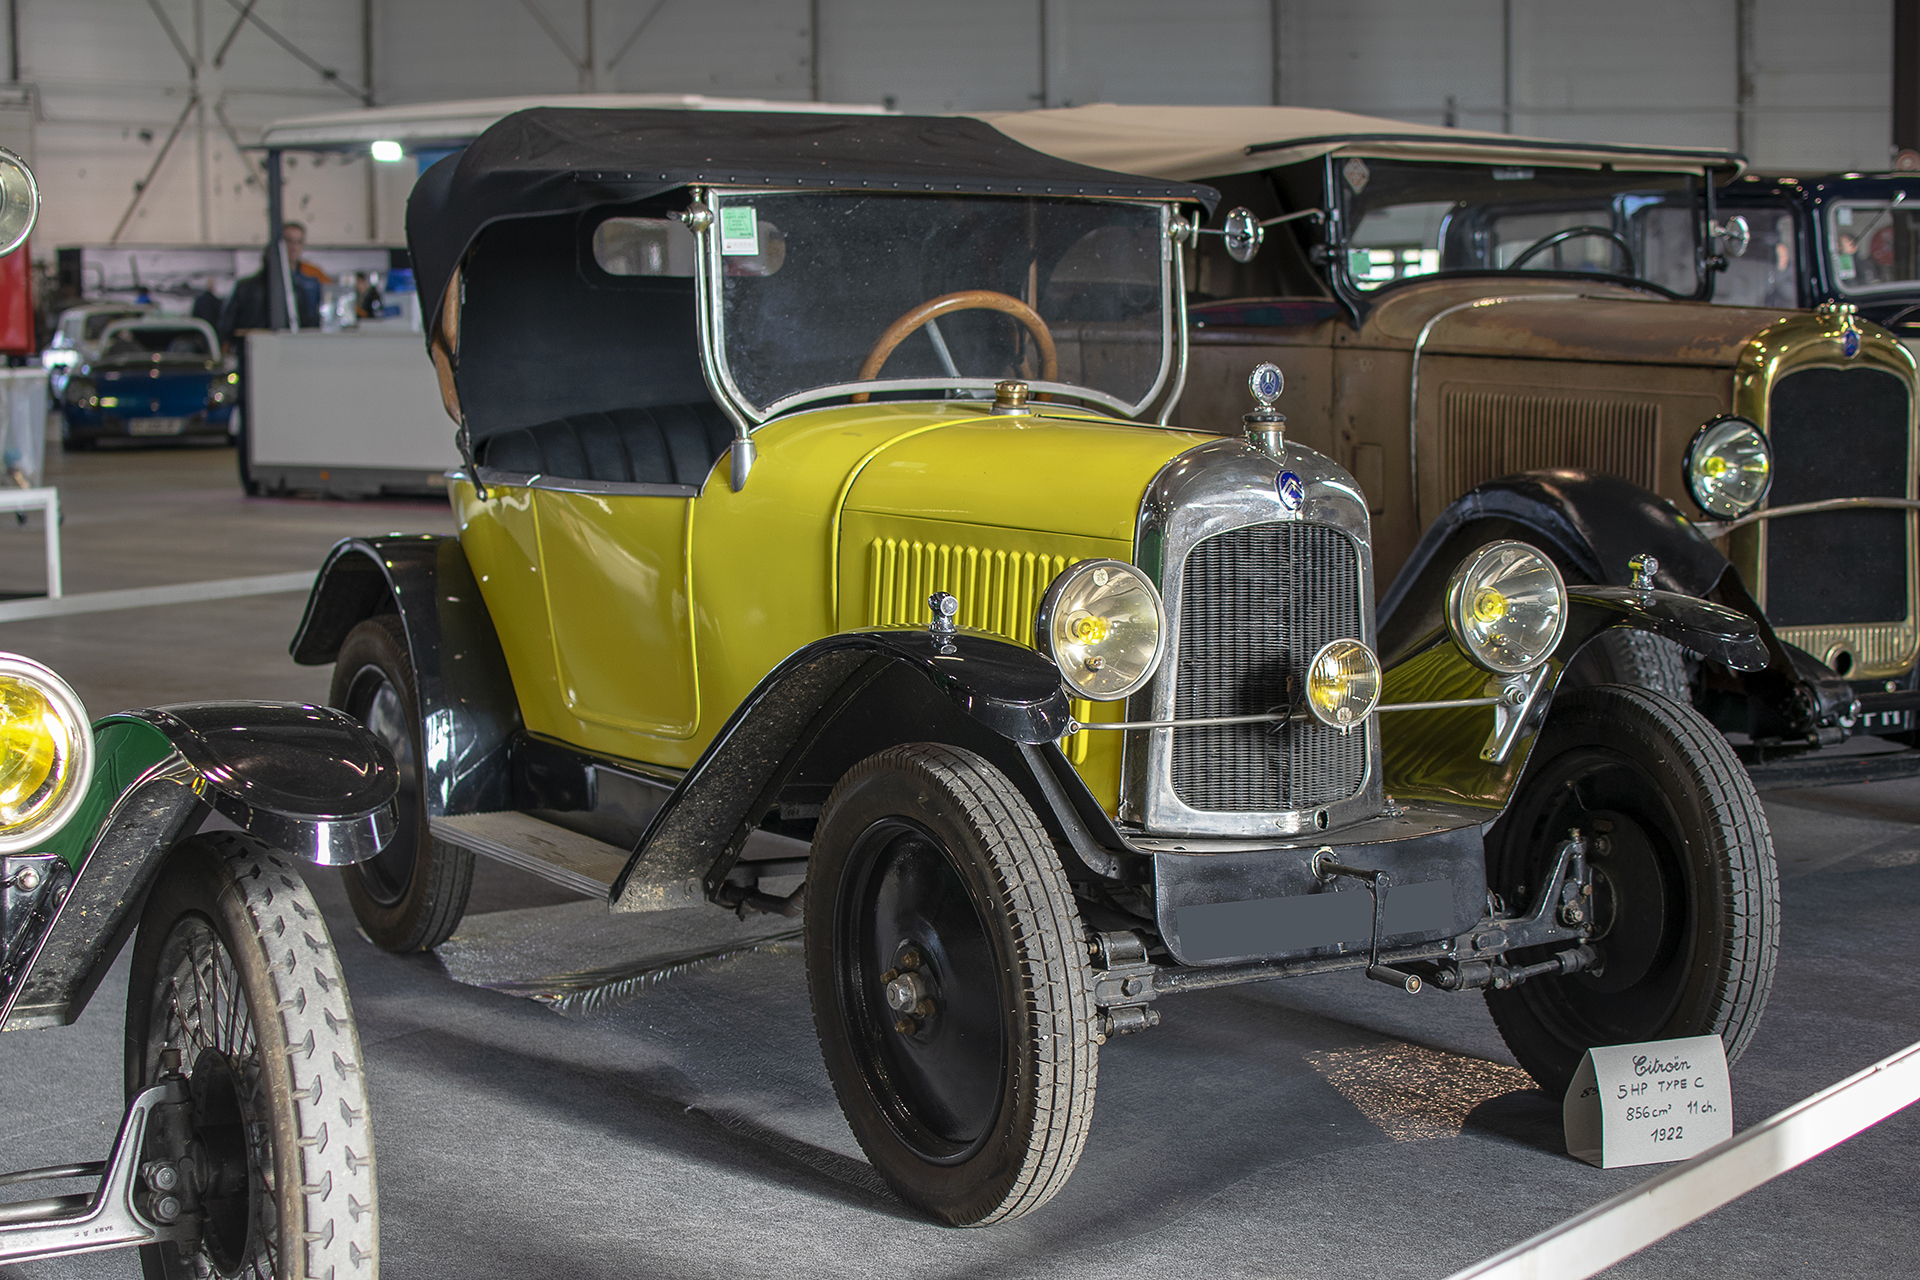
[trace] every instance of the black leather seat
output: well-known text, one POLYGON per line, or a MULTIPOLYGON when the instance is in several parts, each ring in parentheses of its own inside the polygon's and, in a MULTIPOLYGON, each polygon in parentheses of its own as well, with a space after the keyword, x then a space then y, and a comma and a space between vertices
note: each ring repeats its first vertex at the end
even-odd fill
POLYGON ((482 440, 479 461, 486 467, 505 472, 623 483, 702 485, 718 457, 727 450, 733 435, 733 426, 716 404, 710 402, 635 408, 579 414, 539 425, 504 432, 482 440))

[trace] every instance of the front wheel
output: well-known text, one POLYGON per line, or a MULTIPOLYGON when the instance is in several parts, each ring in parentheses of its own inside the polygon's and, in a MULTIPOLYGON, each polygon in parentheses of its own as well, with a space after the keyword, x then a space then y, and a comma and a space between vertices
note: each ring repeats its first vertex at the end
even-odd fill
POLYGON ((1098 1077, 1089 963, 1081 923, 1055 849, 1024 797, 996 767, 973 753, 937 744, 910 744, 878 753, 850 769, 833 790, 818 827, 807 872, 805 952, 814 1017, 829 1075, 853 1132, 875 1167, 907 1202, 952 1225, 983 1225, 1036 1210, 1063 1187, 1083 1149, 1098 1077))
POLYGON ((1738 1057, 1758 1026, 1772 982, 1778 947, 1780 895, 1769 827, 1749 777, 1724 737, 1693 709, 1650 690, 1613 685, 1579 688, 1558 698, 1534 746, 1512 804, 1486 839, 1490 886, 1517 907, 1529 902, 1551 871, 1554 849, 1576 828, 1588 837, 1593 881, 1592 942, 1600 967, 1568 976, 1537 979, 1485 995, 1494 1021, 1518 1061, 1550 1094, 1562 1096, 1589 1047, 1709 1034, 1721 1036, 1730 1062, 1738 1057))
POLYGON ((180 1280, 201 1276, 377 1278, 378 1225, 373 1148, 361 1052, 342 972, 321 913, 291 861, 249 837, 226 831, 193 837, 176 849, 148 896, 132 957, 126 1033, 126 1077, 129 1098, 171 1071, 186 1076, 192 1101, 188 1120, 172 1139, 150 1138, 148 1157, 176 1159, 204 1218, 197 1240, 143 1247, 142 1264, 147 1280, 180 1280))

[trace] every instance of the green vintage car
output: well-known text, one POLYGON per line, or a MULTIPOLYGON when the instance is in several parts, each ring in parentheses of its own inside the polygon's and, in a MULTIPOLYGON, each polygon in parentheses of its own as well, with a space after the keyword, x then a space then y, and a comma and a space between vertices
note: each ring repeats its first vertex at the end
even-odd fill
POLYGON ((0 1207, 0 1264, 140 1245, 149 1276, 377 1276, 378 1218, 366 1086, 350 1002, 327 929, 293 859, 335 866, 372 856, 396 827, 392 757, 359 724, 326 707, 229 701, 124 712, 90 724, 74 692, 44 665, 0 653, 0 1028, 9 1031, 64 1026, 80 1015, 130 936, 134 939, 126 1031, 127 1111, 109 1158, 0 1175, 0 1185, 93 1179, 94 1188, 0 1207))
POLYGON ((435 947, 461 919, 475 855, 507 861, 632 913, 692 906, 804 915, 807 976, 825 1063, 855 1137, 903 1199, 944 1222, 980 1225, 1033 1211, 1061 1189, 1087 1141, 1102 1043, 1160 1025, 1161 996, 1224 985, 1356 969, 1404 991, 1484 992, 1516 1056, 1549 1089, 1562 1090, 1589 1045, 1717 1032, 1736 1056, 1756 1028, 1774 970, 1778 895, 1769 832, 1749 781, 1723 739, 1690 708, 1640 688, 1555 689, 1581 647, 1617 627, 1654 633, 1748 670, 1767 660, 1750 620, 1650 582, 1573 588, 1528 544, 1491 539, 1403 605, 1424 622, 1391 669, 1378 663, 1368 503, 1344 469, 1286 437, 1281 368, 1249 367, 1245 418, 1201 432, 1166 427, 1186 375, 1179 252, 1214 193, 1043 157, 976 120, 538 108, 512 116, 422 176, 409 208, 409 242, 428 307, 429 348, 466 462, 450 487, 460 534, 343 541, 326 563, 291 649, 300 662, 334 664, 333 699, 390 745, 404 775, 401 834, 346 882, 364 931, 394 951, 435 947))
MULTIPOLYGON (((138 1246, 147 1277, 378 1277, 378 1209, 366 1082, 346 984, 325 923, 293 860, 340 866, 371 857, 395 834, 397 773, 392 756, 364 727, 331 708, 279 703, 219 702, 128 711, 91 723, 76 693, 48 667, 19 655, 0 653, 0 1031, 63 1027, 80 1016, 131 936, 133 940, 125 1035, 126 1111, 109 1157, 0 1174, 0 1187, 92 1183, 89 1189, 0 1204, 0 1265, 138 1246)), ((39 205, 31 172, 0 149, 0 256, 24 243, 39 205)), ((31 1088, 57 1091, 59 1082, 40 1078, 31 1088)))

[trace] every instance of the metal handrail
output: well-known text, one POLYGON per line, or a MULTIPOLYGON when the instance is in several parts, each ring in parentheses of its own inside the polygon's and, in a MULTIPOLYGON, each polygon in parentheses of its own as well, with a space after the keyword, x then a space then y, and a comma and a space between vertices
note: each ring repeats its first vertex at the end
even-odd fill
POLYGON ((1920 1099, 1920 1044, 1914 1044, 1819 1092, 1709 1150, 1514 1247, 1454 1274, 1449 1280, 1584 1280, 1844 1141, 1920 1099))

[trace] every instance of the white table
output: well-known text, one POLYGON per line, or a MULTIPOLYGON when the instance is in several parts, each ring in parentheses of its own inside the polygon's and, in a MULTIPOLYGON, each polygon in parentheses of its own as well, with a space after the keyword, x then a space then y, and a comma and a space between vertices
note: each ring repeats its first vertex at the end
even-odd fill
POLYGON ((56 488, 48 487, 21 489, 0 486, 0 512, 22 512, 36 509, 45 512, 45 529, 47 598, 59 598, 63 595, 59 538, 59 502, 56 488))

